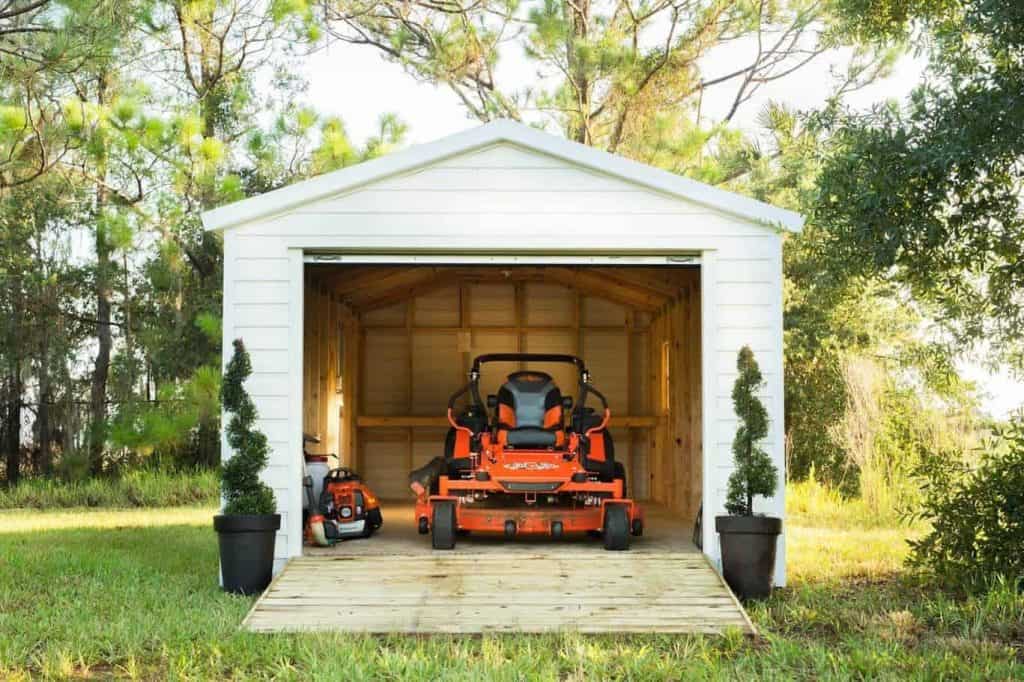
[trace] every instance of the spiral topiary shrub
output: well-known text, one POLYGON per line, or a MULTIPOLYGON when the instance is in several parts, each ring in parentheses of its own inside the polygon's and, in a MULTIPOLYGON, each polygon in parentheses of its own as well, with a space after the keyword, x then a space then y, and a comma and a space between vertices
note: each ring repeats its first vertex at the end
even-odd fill
POLYGON ((226 429, 227 442, 235 454, 222 467, 221 489, 224 501, 224 515, 263 515, 276 513, 276 503, 273 492, 260 478, 260 473, 267 464, 269 448, 266 436, 253 427, 258 414, 254 404, 244 387, 244 382, 252 371, 250 358, 241 339, 236 339, 233 343, 234 351, 225 373, 221 389, 221 401, 225 410, 232 414, 226 429))
POLYGON ((753 515, 753 498, 757 495, 768 497, 774 494, 776 487, 777 469, 759 443, 768 435, 768 412, 756 394, 765 383, 750 346, 744 346, 739 352, 737 360, 738 377, 732 392, 734 408, 740 422, 732 447, 735 469, 728 479, 727 499, 725 506, 730 514, 748 516, 753 515))

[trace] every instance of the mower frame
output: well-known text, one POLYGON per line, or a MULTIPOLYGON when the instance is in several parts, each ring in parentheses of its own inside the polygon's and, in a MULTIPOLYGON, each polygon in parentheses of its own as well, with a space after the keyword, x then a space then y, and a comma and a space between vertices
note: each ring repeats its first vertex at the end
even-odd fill
POLYGON ((452 549, 458 533, 475 532, 504 533, 508 538, 520 535, 546 535, 558 539, 566 533, 602 533, 606 549, 629 549, 629 536, 643 533, 643 507, 625 496, 624 479, 600 480, 600 475, 584 468, 582 447, 594 436, 602 437, 612 416, 605 396, 591 384, 591 375, 579 356, 558 354, 500 353, 476 356, 469 373, 469 381, 449 398, 447 417, 453 429, 468 436, 470 465, 455 477, 440 475, 434 495, 425 489, 418 495, 415 512, 420 533, 432 533, 434 549, 452 549), (579 372, 577 404, 563 411, 561 429, 566 430, 565 446, 541 448, 513 447, 501 443, 497 437, 497 420, 480 397, 479 386, 481 365, 491 362, 548 362, 573 364, 579 372), (487 427, 477 434, 455 419, 455 404, 465 393, 470 395, 471 406, 487 416, 487 427), (596 395, 603 407, 602 422, 580 433, 572 430, 572 415, 579 414, 582 425, 587 396, 596 395))

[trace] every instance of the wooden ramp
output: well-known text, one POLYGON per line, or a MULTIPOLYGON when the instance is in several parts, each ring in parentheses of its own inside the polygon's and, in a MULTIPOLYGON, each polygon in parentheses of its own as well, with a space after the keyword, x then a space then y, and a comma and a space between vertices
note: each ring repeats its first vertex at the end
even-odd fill
POLYGON ((415 534, 411 508, 400 505, 385 506, 385 525, 379 537, 344 543, 291 560, 245 618, 243 627, 255 631, 334 630, 373 633, 459 633, 575 631, 587 633, 663 632, 668 633, 720 633, 731 627, 750 635, 756 633, 742 607, 702 554, 689 543, 685 526, 656 509, 648 510, 648 529, 643 538, 636 538, 630 552, 605 552, 598 540, 508 542, 498 538, 460 538, 455 552, 432 551, 428 538, 415 534))

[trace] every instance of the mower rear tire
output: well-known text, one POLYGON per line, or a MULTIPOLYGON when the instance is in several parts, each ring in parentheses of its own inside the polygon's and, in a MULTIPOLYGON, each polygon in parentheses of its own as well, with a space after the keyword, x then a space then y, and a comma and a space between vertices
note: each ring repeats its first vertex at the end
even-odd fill
POLYGON ((373 509, 368 512, 364 524, 364 530, 362 536, 364 538, 370 538, 374 533, 382 524, 382 512, 378 509, 373 509))
POLYGON ((436 550, 450 550, 455 547, 456 539, 456 516, 455 503, 448 501, 440 501, 433 504, 431 528, 432 538, 432 548, 436 550))
POLYGON ((603 533, 604 549, 611 551, 624 551, 629 549, 630 541, 630 524, 626 506, 618 504, 612 504, 606 506, 603 533))

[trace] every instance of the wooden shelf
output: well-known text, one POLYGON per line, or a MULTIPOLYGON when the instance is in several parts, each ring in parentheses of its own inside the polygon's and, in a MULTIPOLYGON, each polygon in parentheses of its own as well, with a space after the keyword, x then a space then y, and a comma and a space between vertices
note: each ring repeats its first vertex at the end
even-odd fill
MULTIPOLYGON (((357 416, 356 425, 361 428, 401 428, 424 427, 445 427, 449 425, 446 417, 420 416, 357 416)), ((657 426, 660 417, 654 416, 624 416, 618 417, 613 414, 611 421, 612 428, 652 428, 657 426)))

